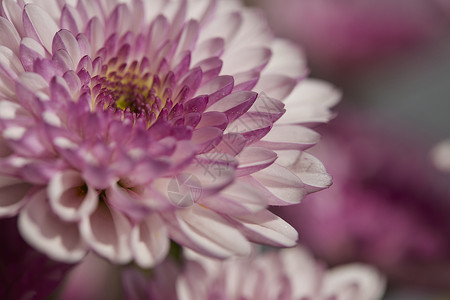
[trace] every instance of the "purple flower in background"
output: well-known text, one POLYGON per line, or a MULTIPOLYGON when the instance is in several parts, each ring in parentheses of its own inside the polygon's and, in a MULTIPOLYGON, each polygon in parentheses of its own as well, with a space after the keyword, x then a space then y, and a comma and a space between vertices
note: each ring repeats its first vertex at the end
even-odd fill
POLYGON ((410 135, 394 129, 393 124, 384 124, 363 112, 343 112, 331 125, 329 129, 324 135, 322 143, 311 151, 323 160, 325 165, 333 176, 333 185, 319 196, 311 195, 300 205, 286 209, 276 209, 275 212, 290 222, 300 232, 299 243, 310 247, 315 254, 333 264, 360 261, 376 265, 394 280, 405 283, 445 288, 450 288, 448 280, 450 272, 450 242, 449 238, 450 230, 450 191, 448 187, 448 179, 436 172, 431 165, 425 146, 411 139, 410 135))
POLYGON ((254 3, 260 5, 265 9, 275 31, 280 35, 301 42, 314 65, 320 69, 335 72, 337 76, 342 76, 342 72, 352 71, 364 66, 375 64, 396 54, 403 53, 423 44, 428 41, 444 35, 449 27, 448 10, 448 4, 444 5, 445 0, 440 5, 438 0, 371 0, 367 1, 347 0, 282 0, 278 1, 264 0, 255 0, 254 3))
MULTIPOLYGON (((373 268, 360 264, 346 265, 327 270, 324 266, 315 261, 313 257, 305 250, 299 247, 255 254, 247 258, 232 258, 222 261, 188 253, 186 262, 181 273, 175 277, 166 277, 167 282, 176 281, 176 286, 171 288, 160 286, 159 290, 176 290, 176 295, 166 299, 191 300, 234 300, 243 299, 268 300, 279 299, 300 300, 304 299, 319 300, 337 299, 342 300, 373 300, 380 299, 384 292, 384 278, 373 268)), ((147 292, 156 284, 155 280, 144 276, 136 271, 131 271, 123 275, 125 293, 147 292)), ((130 297, 129 300, 150 299, 147 293, 137 297, 130 297)))
POLYGON ((279 246, 294 246, 297 232, 280 218, 265 209, 269 205, 290 205, 299 202, 306 193, 328 187, 330 179, 319 160, 302 151, 318 142, 319 135, 307 126, 327 121, 331 116, 329 109, 339 99, 339 94, 327 83, 305 79, 307 72, 304 59, 296 47, 290 43, 273 37, 259 11, 245 8, 237 1, 192 0, 168 1, 143 1, 37 0, 32 2, 4 0, 0 22, 0 216, 18 216, 19 230, 26 241, 55 260, 77 262, 91 250, 115 263, 126 263, 133 260, 142 267, 151 267, 166 257, 170 239, 203 254, 221 258, 250 252, 250 241, 279 246))
POLYGON ((71 265, 52 261, 43 254, 38 252, 25 243, 17 229, 17 218, 10 218, 6 219, 0 219, 0 238, 2 242, 0 249, 0 299, 5 300, 30 299, 37 300, 42 299, 46 299, 52 292, 62 281, 66 272, 70 269, 71 265))

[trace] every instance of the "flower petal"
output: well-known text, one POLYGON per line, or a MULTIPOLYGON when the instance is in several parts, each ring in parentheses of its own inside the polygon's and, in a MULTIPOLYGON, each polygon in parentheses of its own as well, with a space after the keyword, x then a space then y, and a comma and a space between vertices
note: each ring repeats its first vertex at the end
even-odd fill
POLYGON ((59 27, 46 11, 38 5, 31 4, 27 4, 24 9, 24 14, 23 18, 24 22, 24 27, 25 31, 29 36, 37 38, 47 50, 50 54, 52 51, 52 41, 54 36, 59 29, 59 27))
POLYGON ((98 253, 112 261, 112 262, 121 264, 129 262, 131 260, 132 256, 129 246, 129 236, 131 232, 131 226, 128 220, 123 215, 108 207, 106 203, 99 203, 95 211, 89 216, 82 219, 80 225, 80 230, 81 234, 90 247, 98 253))
POLYGON ((136 262, 140 267, 147 268, 154 266, 163 260, 169 250, 169 241, 167 229, 161 218, 157 214, 152 214, 134 227, 131 233, 131 248, 136 262))
POLYGON ((98 195, 95 189, 86 185, 80 174, 77 172, 68 170, 57 173, 51 180, 47 188, 47 193, 51 207, 60 218, 66 221, 73 221, 78 220, 91 214, 96 208, 98 201, 98 195))
POLYGON ((250 253, 251 249, 250 244, 240 232, 234 228, 223 218, 211 210, 194 204, 191 208, 182 210, 176 212, 176 220, 179 232, 174 231, 170 231, 174 239, 182 244, 186 243, 191 248, 199 252, 212 256, 222 258, 228 257, 235 254, 242 255, 246 255, 250 253))
POLYGON ((24 197, 28 193, 32 186, 27 183, 15 178, 4 176, 0 176, 0 216, 5 217, 13 216, 17 214, 19 210, 23 207, 28 199, 24 197))
POLYGON ((46 254, 53 259, 68 262, 76 262, 83 258, 86 253, 86 246, 81 238, 78 228, 77 223, 64 222, 53 213, 48 203, 46 192, 44 189, 30 195, 29 203, 25 207, 19 216, 18 224, 21 234, 28 243, 46 254))
POLYGON ((241 229, 249 240, 258 243, 266 244, 279 247, 290 247, 295 245, 298 238, 298 233, 294 228, 282 219, 267 210, 263 210, 249 215, 239 216, 233 218, 238 221, 244 227, 241 229))

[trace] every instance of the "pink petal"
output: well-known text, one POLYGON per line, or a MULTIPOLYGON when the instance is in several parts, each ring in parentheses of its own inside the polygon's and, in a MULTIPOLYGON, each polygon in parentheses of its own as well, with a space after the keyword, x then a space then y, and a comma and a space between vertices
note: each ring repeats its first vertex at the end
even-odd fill
POLYGON ((114 263, 124 264, 130 261, 132 257, 131 251, 129 245, 129 236, 131 232, 131 226, 128 220, 121 214, 108 207, 106 203, 100 203, 91 215, 83 218, 80 224, 80 230, 81 234, 90 247, 102 256, 106 257, 114 263))
POLYGON ((218 112, 207 112, 203 113, 200 121, 197 125, 197 128, 212 127, 216 127, 222 130, 223 130, 227 127, 228 123, 228 119, 224 113, 218 112))
POLYGON ((247 111, 253 104, 255 102, 257 95, 255 92, 249 91, 244 91, 240 92, 236 92, 229 95, 221 99, 217 102, 208 107, 207 111, 215 111, 224 112, 227 116, 230 122, 234 121, 247 111))
POLYGON ((22 39, 21 44, 19 49, 20 59, 26 71, 32 71, 34 63, 37 59, 42 59, 46 56, 46 51, 44 47, 40 43, 35 40, 31 38, 26 37, 22 39))
POLYGON ((210 106, 231 93, 233 89, 234 85, 234 80, 233 76, 220 76, 215 78, 203 85, 199 88, 196 94, 199 95, 205 94, 209 96, 209 101, 208 103, 210 106))
POLYGON ((220 143, 222 137, 223 131, 216 127, 204 127, 198 129, 194 131, 192 136, 191 141, 196 147, 198 153, 203 153, 209 151, 216 145, 220 143))
POLYGON ((140 267, 147 268, 151 267, 161 262, 167 254, 169 249, 169 241, 167 229, 161 218, 157 214, 153 214, 134 227, 131 234, 131 247, 136 262, 140 267))
POLYGON ((241 223, 243 227, 242 230, 248 239, 254 242, 264 244, 280 247, 290 247, 295 245, 299 235, 295 229, 282 219, 267 210, 263 210, 249 215, 233 217, 234 219, 241 223))
POLYGON ((29 191, 31 189, 31 185, 18 179, 4 176, 0 176, 0 216, 5 217, 13 216, 17 214, 20 209, 25 205, 27 200, 25 196, 29 191))
POLYGON ((65 222, 59 219, 52 211, 48 203, 46 192, 44 189, 29 196, 29 202, 22 211, 19 216, 18 224, 21 234, 27 242, 53 259, 70 263, 78 261, 83 258, 86 253, 86 247, 81 237, 76 223, 65 222))
POLYGON ((188 51, 192 51, 193 50, 199 34, 199 30, 200 30, 198 22, 195 20, 189 20, 184 26, 184 27, 181 33, 180 39, 178 43, 177 53, 179 53, 188 50, 188 51))
POLYGON ((176 212, 176 217, 179 233, 175 233, 174 239, 181 238, 180 243, 188 243, 191 248, 199 252, 212 256, 220 258, 225 258, 235 254, 240 255, 248 255, 251 250, 250 244, 240 232, 234 228, 223 218, 211 210, 197 205, 188 209, 182 210, 176 212))
POLYGON ((23 18, 24 22, 24 28, 27 35, 38 38, 50 54, 52 50, 52 41, 54 36, 59 29, 59 27, 46 11, 42 8, 36 5, 32 4, 27 4, 24 9, 24 14, 23 18))
POLYGON ((96 190, 87 186, 79 173, 74 171, 67 170, 57 173, 51 180, 47 188, 48 199, 53 210, 63 221, 72 221, 79 220, 83 217, 87 217, 96 209, 98 201, 98 194, 96 190), (84 187, 86 191, 82 190, 84 187))
POLYGON ((52 48, 53 53, 61 49, 66 50, 70 57, 74 65, 77 65, 81 58, 81 53, 78 42, 74 35, 70 31, 63 29, 56 33, 53 39, 52 48))
POLYGON ((66 29, 70 31, 74 34, 78 34, 80 30, 84 27, 83 22, 80 15, 79 15, 78 11, 71 6, 66 4, 63 8, 61 12, 60 25, 62 29, 66 29))
POLYGON ((254 116, 246 114, 229 125, 226 130, 226 133, 238 133, 242 135, 245 139, 247 145, 257 142, 271 131, 272 123, 270 119, 266 116, 260 115, 254 116))

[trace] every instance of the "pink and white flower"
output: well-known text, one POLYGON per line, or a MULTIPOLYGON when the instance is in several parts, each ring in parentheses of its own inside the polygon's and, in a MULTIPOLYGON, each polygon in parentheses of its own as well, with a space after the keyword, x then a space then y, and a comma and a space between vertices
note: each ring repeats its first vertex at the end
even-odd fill
POLYGON ((193 0, 168 1, 64 0, 4 0, 0 22, 0 215, 4 217, 19 215, 19 231, 29 243, 52 258, 68 262, 78 262, 90 249, 115 263, 126 263, 132 260, 147 268, 164 259, 169 247, 169 239, 204 254, 221 258, 250 252, 250 241, 280 246, 293 246, 297 238, 297 232, 280 218, 266 210, 267 205, 288 205, 299 202, 306 193, 328 187, 330 179, 319 160, 302 151, 318 142, 319 135, 308 126, 329 120, 331 114, 329 108, 338 100, 339 94, 326 83, 308 79, 304 58, 296 46, 272 36, 259 12, 245 8, 237 1, 193 0))
POLYGON ((352 264, 340 266, 328 270, 318 263, 314 259, 306 250, 298 247, 274 252, 267 252, 248 259, 241 258, 222 261, 196 256, 187 265, 183 274, 178 278, 177 285, 178 300, 246 299, 264 300, 283 299, 298 300, 302 299, 321 300, 337 299, 342 300, 372 300, 381 299, 385 284, 384 279, 374 268, 361 264, 352 264))

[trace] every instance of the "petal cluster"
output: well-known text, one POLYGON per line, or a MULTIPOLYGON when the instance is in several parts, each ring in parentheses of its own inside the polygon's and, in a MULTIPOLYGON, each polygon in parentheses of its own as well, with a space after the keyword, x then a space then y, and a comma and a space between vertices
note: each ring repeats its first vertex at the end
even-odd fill
POLYGON ((208 0, 152 1, 134 0, 124 1, 4 0, 2 4, 0 39, 0 216, 19 215, 19 229, 28 242, 54 259, 70 262, 79 261, 90 249, 116 263, 126 263, 132 260, 147 268, 162 260, 167 253, 170 239, 203 254, 218 257, 250 253, 250 241, 280 246, 293 246, 297 238, 297 232, 280 218, 266 210, 267 205, 288 205, 299 202, 305 194, 329 186, 330 179, 319 160, 302 151, 318 141, 319 135, 308 127, 328 120, 331 116, 329 109, 339 99, 339 93, 324 82, 306 79, 307 71, 302 54, 293 44, 273 37, 259 12, 243 7, 240 2, 208 0))
MULTIPOLYGON (((256 254, 251 257, 243 258, 232 258, 224 261, 208 258, 191 253, 187 253, 188 259, 181 274, 174 278, 169 272, 163 273, 163 269, 159 266, 155 269, 160 277, 147 278, 135 270, 127 270, 123 275, 124 292, 129 299, 146 299, 154 295, 164 295, 165 299, 191 300, 189 299, 202 300, 224 299, 233 300, 244 299, 271 300, 275 299, 298 300, 328 300, 332 299, 347 300, 374 300, 382 298, 385 287, 385 281, 378 271, 371 267, 361 264, 349 264, 327 269, 321 264, 315 261, 309 252, 299 246, 291 249, 285 249, 256 254), (169 286, 172 282, 176 286, 169 286), (160 280, 163 276, 164 282, 160 280)), ((166 260, 164 269, 170 269, 170 265, 166 260)))

